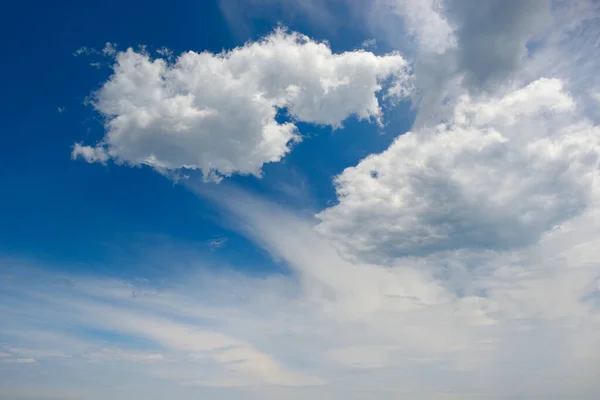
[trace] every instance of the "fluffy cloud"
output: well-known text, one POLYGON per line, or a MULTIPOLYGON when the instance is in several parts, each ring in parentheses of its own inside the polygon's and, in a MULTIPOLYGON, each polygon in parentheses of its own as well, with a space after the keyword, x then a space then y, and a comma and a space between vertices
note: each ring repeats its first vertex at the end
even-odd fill
POLYGON ((113 74, 94 96, 93 106, 106 117, 106 136, 95 146, 74 145, 73 156, 92 162, 110 159, 133 165, 147 164, 160 170, 184 168, 200 169, 208 180, 237 173, 260 175, 263 163, 279 161, 300 137, 294 122, 299 121, 341 127, 342 122, 351 115, 364 119, 381 120, 382 113, 377 95, 404 97, 410 84, 406 61, 398 54, 379 56, 363 51, 333 54, 327 44, 315 42, 300 34, 279 30, 262 40, 221 54, 187 52, 181 55, 174 64, 130 49, 117 54, 113 74), (282 111, 287 112, 290 121, 282 122, 277 114, 282 111))
POLYGON ((465 95, 457 101, 453 117, 444 124, 400 135, 384 153, 367 157, 356 166, 348 168, 335 179, 339 203, 319 213, 319 231, 338 242, 346 253, 380 261, 406 255, 422 255, 444 250, 469 249, 508 249, 537 242, 541 234, 579 214, 596 201, 598 188, 597 167, 600 160, 600 129, 585 120, 578 120, 573 99, 563 91, 559 80, 542 79, 502 97, 473 99, 465 95))

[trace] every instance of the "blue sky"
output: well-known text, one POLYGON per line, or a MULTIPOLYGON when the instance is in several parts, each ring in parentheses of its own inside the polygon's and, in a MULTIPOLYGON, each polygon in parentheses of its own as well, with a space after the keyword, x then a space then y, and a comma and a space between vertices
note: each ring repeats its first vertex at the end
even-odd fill
POLYGON ((0 67, 5 80, 0 98, 1 167, 0 234, 0 397, 10 399, 198 398, 397 398, 436 399, 533 398, 551 393, 559 397, 590 399, 598 390, 600 338, 600 192, 598 170, 600 159, 600 82, 596 75, 600 10, 595 2, 482 2, 395 0, 386 1, 312 0, 296 4, 282 0, 225 0, 210 2, 115 2, 6 5, 0 21, 6 60, 0 67))

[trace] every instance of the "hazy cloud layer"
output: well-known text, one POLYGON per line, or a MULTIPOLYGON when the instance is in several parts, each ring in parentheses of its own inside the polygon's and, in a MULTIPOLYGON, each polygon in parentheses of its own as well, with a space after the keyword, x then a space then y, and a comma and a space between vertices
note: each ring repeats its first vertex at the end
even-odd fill
MULTIPOLYGON (((597 333, 600 327, 598 269, 600 242, 598 212, 588 212, 543 235, 539 242, 515 252, 448 252, 434 256, 397 258, 393 267, 344 260, 327 240, 315 233, 311 223, 275 205, 238 191, 219 190, 210 194, 198 186, 199 194, 220 203, 242 233, 290 267, 291 274, 254 278, 232 272, 201 272, 170 281, 159 290, 150 282, 141 287, 126 282, 70 276, 68 285, 38 274, 26 281, 22 264, 17 273, 5 259, 2 284, 1 350, 14 359, 35 358, 36 364, 0 364, 3 375, 19 378, 2 386, 6 394, 41 370, 53 381, 54 392, 75 393, 82 388, 76 380, 86 378, 86 389, 104 387, 98 394, 86 396, 90 399, 148 393, 149 398, 160 398, 160 393, 170 392, 182 399, 217 393, 220 398, 306 398, 312 396, 357 399, 374 393, 386 399, 406 395, 419 399, 447 399, 448 392, 462 399, 471 396, 551 395, 594 398, 600 364, 595 356, 600 350, 597 333), (108 379, 118 391, 102 385, 108 379)), ((169 251, 170 266, 177 266, 177 252, 169 251)))

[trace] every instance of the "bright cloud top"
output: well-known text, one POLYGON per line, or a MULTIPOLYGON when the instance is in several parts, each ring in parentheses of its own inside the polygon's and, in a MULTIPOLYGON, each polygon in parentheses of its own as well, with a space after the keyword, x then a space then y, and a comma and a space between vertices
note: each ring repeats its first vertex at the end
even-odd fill
POLYGON ((135 165, 145 164, 159 169, 201 169, 206 179, 216 179, 236 173, 260 175, 263 163, 279 161, 301 137, 294 123, 300 121, 339 128, 344 120, 350 116, 381 121, 382 112, 377 95, 404 97, 411 85, 406 61, 398 54, 378 56, 364 50, 333 54, 326 43, 319 43, 297 33, 290 33, 280 29, 261 40, 221 54, 184 52, 173 65, 161 58, 152 59, 148 54, 130 49, 117 54, 114 73, 94 95, 93 106, 106 117, 106 136, 95 146, 74 145, 73 156, 92 162, 104 162, 111 158, 119 162, 135 165), (290 117, 284 122, 277 116, 282 110, 290 117))

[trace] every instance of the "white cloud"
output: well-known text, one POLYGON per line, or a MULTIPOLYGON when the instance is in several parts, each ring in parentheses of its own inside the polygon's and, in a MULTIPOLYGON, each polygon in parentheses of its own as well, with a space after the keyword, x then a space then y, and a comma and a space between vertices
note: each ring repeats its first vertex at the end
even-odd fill
POLYGON ((84 146, 79 143, 75 143, 73 147, 72 154, 72 159, 82 158, 88 162, 92 163, 96 162, 105 163, 109 160, 109 156, 103 149, 96 147, 84 146))
POLYGON ((156 53, 164 57, 168 60, 170 60, 173 58, 174 54, 174 52, 170 49, 164 46, 156 50, 156 53))
POLYGON ((77 57, 79 56, 86 55, 84 56, 94 55, 98 54, 98 51, 93 48, 90 48, 86 46, 83 46, 74 51, 73 56, 77 57))
MULTIPOLYGON (((132 296, 130 285, 112 281, 96 281, 72 277, 73 286, 66 291, 45 285, 44 271, 37 271, 40 281, 33 284, 18 281, 4 282, 2 297, 5 304, 13 304, 12 309, 1 317, 3 329, 0 333, 0 340, 5 343, 14 340, 29 344, 30 348, 6 347, 7 355, 19 358, 6 358, 6 362, 16 363, 35 362, 31 355, 43 361, 43 365, 64 364, 53 360, 67 358, 70 365, 76 365, 86 361, 122 365, 145 363, 156 374, 166 374, 163 379, 174 380, 181 384, 193 382, 202 386, 253 386, 268 385, 301 386, 322 384, 322 379, 292 370, 273 357, 244 340, 203 326, 198 321, 218 317, 219 325, 223 322, 217 308, 208 311, 214 316, 207 315, 204 307, 174 293, 164 298, 155 298, 156 292, 143 297, 132 296), (134 348, 129 347, 99 332, 110 333, 126 339, 124 343, 136 343, 134 348), (15 290, 21 291, 18 304, 6 297, 15 290), (167 369, 182 369, 180 377, 168 377, 167 369), (79 336, 70 332, 83 329, 87 332, 97 332, 91 340, 89 334, 79 336), (29 318, 35 314, 34 324, 45 323, 46 329, 34 328, 29 318), (38 314, 33 307, 40 307, 42 303, 46 304, 43 312, 38 314)), ((211 290, 208 299, 218 292, 211 290)), ((217 284, 215 279, 206 289, 217 284)))
POLYGON ((100 361, 116 361, 114 360, 122 361, 145 362, 161 361, 165 360, 163 354, 152 352, 145 352, 125 350, 117 349, 103 348, 99 350, 86 353, 84 356, 91 360, 100 361))
POLYGON ((147 54, 129 50, 117 54, 114 73, 95 95, 94 107, 106 117, 106 137, 96 146, 76 146, 72 156, 80 156, 89 162, 110 159, 134 165, 147 164, 159 169, 193 168, 202 170, 206 179, 216 179, 236 173, 260 175, 263 163, 279 161, 300 138, 294 120, 339 127, 351 114, 363 119, 381 120, 382 114, 377 94, 404 96, 410 85, 406 61, 398 54, 379 56, 363 51, 333 54, 325 43, 317 43, 299 34, 279 30, 262 40, 221 54, 186 52, 173 65, 160 58, 152 60, 147 54), (277 112, 284 108, 293 120, 278 123, 277 112))
POLYGON ((228 237, 217 237, 219 238, 212 239, 206 242, 211 249, 217 249, 222 247, 226 245, 228 241, 228 237))
POLYGON ((5 359, 4 361, 5 363, 22 364, 32 364, 36 363, 36 360, 32 358, 15 358, 13 359, 5 359))
MULTIPOLYGON (((402 17, 405 25, 404 29, 408 34, 414 38, 420 50, 425 52, 442 53, 456 46, 456 39, 454 30, 445 13, 445 5, 443 1, 433 0, 381 0, 373 3, 373 8, 376 10, 382 8, 385 13, 391 11, 402 17)), ((402 39, 388 37, 387 39, 396 42, 402 39)), ((389 33, 394 35, 398 31, 393 31, 389 33)))
POLYGON ((36 359, 52 357, 66 357, 65 353, 45 349, 35 348, 28 348, 8 346, 3 349, 7 351, 6 356, 11 356, 15 357, 20 358, 30 359, 35 357, 36 359))
POLYGON ((96 48, 85 46, 83 46, 76 50, 73 54, 75 57, 82 56, 96 56, 113 57, 117 51, 116 47, 116 43, 107 42, 101 50, 97 50, 96 48))
POLYGON ((600 160, 600 129, 585 120, 577 119, 573 101, 563 90, 561 81, 542 79, 500 98, 473 99, 465 95, 457 101, 453 117, 444 124, 401 135, 381 154, 368 156, 355 167, 348 168, 335 179, 339 203, 319 213, 319 231, 339 243, 345 253, 379 261, 390 260, 402 255, 422 255, 445 250, 468 249, 507 249, 536 243, 544 232, 581 213, 596 201, 598 192, 597 167, 600 160))
POLYGON ((104 47, 102 51, 102 53, 104 56, 108 56, 110 57, 114 56, 117 52, 116 45, 115 43, 107 42, 104 47))
POLYGON ((367 39, 362 42, 360 46, 362 48, 367 49, 372 48, 376 48, 377 46, 377 44, 376 39, 372 38, 371 39, 367 39))
POLYGON ((526 79, 530 79, 544 75, 560 79, 565 82, 567 88, 577 100, 584 114, 600 123, 600 114, 591 94, 600 91, 600 80, 596 72, 600 66, 600 58, 596 56, 599 51, 598 38, 600 34, 600 26, 597 22, 600 14, 600 3, 593 1, 583 0, 578 2, 559 1, 553 3, 552 24, 538 35, 539 37, 532 45, 532 52, 521 74, 526 79))

